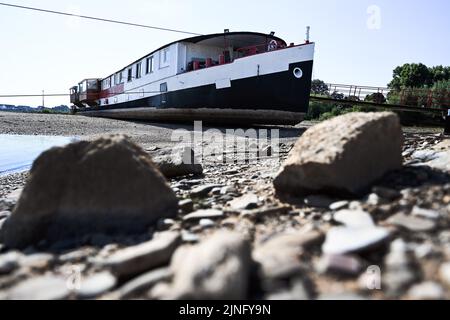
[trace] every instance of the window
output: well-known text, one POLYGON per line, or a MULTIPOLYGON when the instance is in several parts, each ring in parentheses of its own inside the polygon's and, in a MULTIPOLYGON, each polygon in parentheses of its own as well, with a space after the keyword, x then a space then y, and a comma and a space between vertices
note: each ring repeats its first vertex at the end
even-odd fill
POLYGON ((121 84, 123 79, 122 74, 122 72, 118 72, 120 73, 116 73, 114 76, 114 84, 117 85, 121 84))
POLYGON ((160 86, 160 92, 163 93, 167 92, 168 90, 167 83, 161 83, 160 86))
POLYGON ((136 79, 137 79, 141 78, 142 64, 143 63, 138 63, 136 66, 136 79))
POLYGON ((170 50, 171 49, 167 48, 163 50, 163 63, 166 64, 169 62, 169 56, 170 50))
POLYGON ((146 60, 146 74, 153 73, 154 71, 154 57, 152 56, 153 57, 148 57, 146 60))
POLYGON ((132 81, 132 68, 129 68, 128 71, 127 81, 130 82, 132 81))
POLYGON ((171 49, 167 48, 160 51, 160 68, 162 68, 166 67, 170 65, 170 50, 171 49))

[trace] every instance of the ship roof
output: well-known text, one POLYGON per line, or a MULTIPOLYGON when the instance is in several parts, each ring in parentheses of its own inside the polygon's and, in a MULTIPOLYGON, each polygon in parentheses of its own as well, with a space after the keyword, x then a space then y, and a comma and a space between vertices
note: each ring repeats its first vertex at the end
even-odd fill
MULTIPOLYGON (((255 45, 260 45, 263 43, 261 38, 265 38, 265 41, 275 40, 282 43, 282 44, 286 45, 286 42, 282 39, 273 35, 255 32, 241 31, 243 32, 234 32, 220 33, 204 35, 197 36, 175 41, 165 45, 149 53, 138 59, 121 69, 116 72, 116 73, 128 68, 129 67, 149 56, 170 46, 177 43, 188 43, 201 44, 213 46, 221 45, 226 44, 226 46, 232 46, 237 48, 250 46, 255 45)), ((114 73, 108 77, 101 79, 103 80, 108 78, 116 74, 114 73)))

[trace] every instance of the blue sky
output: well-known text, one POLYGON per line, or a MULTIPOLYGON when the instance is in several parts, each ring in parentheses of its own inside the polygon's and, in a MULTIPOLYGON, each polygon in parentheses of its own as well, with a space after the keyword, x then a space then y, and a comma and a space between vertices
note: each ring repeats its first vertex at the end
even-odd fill
MULTIPOLYGON (((409 62, 421 62, 427 65, 450 65, 450 18, 450 0, 417 1, 413 0, 276 0, 232 0, 222 1, 200 0, 95 0, 3 0, 10 3, 82 14, 197 32, 203 34, 221 32, 225 28, 235 31, 249 31, 268 32, 273 31, 288 42, 302 43, 305 37, 305 26, 311 25, 311 39, 317 43, 315 62, 314 77, 336 83, 384 86, 390 81, 394 67, 409 62)), ((169 42, 186 37, 180 34, 136 28, 27 11, 12 8, 0 7, 0 94, 38 94, 44 89, 49 93, 64 93, 80 80, 89 77, 104 77, 151 51, 169 42)), ((41 105, 41 98, 12 99, 0 98, 0 103, 41 105)), ((46 98, 46 105, 69 104, 67 98, 46 98)))

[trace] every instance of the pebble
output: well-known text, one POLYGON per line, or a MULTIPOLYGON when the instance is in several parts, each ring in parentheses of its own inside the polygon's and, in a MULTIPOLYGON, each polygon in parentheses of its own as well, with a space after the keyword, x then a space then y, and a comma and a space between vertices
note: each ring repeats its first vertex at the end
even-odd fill
POLYGON ((87 299, 94 298, 103 294, 109 291, 115 287, 117 282, 116 277, 109 272, 105 271, 100 273, 95 274, 81 281, 80 289, 76 291, 78 297, 82 299, 87 299))
POLYGON ((171 270, 167 267, 164 268, 156 269, 141 275, 138 277, 133 279, 126 283, 118 290, 120 299, 128 299, 150 289, 155 285, 160 282, 169 280, 172 276, 171 270))
POLYGON ((388 200, 395 200, 401 197, 401 193, 399 191, 392 189, 384 187, 380 187, 379 186, 372 188, 372 192, 381 198, 388 200))
POLYGON ((216 224, 213 220, 209 219, 201 219, 199 223, 199 225, 203 228, 211 228, 215 226, 216 224))
POLYGON ((444 291, 441 285, 435 282, 429 281, 415 285, 409 289, 408 293, 409 299, 420 300, 438 300, 444 298, 444 291))
POLYGON ((4 219, 10 216, 11 215, 11 211, 1 211, 0 214, 0 220, 4 219))
POLYGON ((403 213, 398 213, 388 219, 387 221, 389 224, 405 228, 409 230, 409 231, 420 232, 432 231, 436 227, 436 223, 433 221, 420 218, 413 216, 409 216, 403 213))
POLYGON ((0 274, 8 274, 18 268, 20 259, 21 259, 21 255, 17 252, 11 252, 1 255, 0 256, 0 274))
POLYGON ((345 200, 341 201, 333 202, 329 207, 330 210, 335 211, 343 209, 347 207, 349 207, 348 206, 350 202, 345 200))
POLYGON ((184 222, 185 221, 191 221, 205 219, 209 219, 220 218, 224 216, 224 215, 223 211, 214 209, 206 209, 204 210, 199 210, 189 214, 183 217, 184 222))
POLYGON ((343 275, 358 275, 362 269, 362 265, 359 259, 356 257, 348 255, 326 255, 321 258, 318 267, 318 271, 321 273, 335 273, 343 275))
POLYGON ((240 210, 253 209, 257 207, 258 203, 258 196, 252 193, 250 193, 238 198, 237 198, 233 200, 228 203, 230 209, 238 211, 240 210))
POLYGON ((426 209, 416 206, 414 206, 411 213, 414 216, 416 216, 434 220, 438 219, 440 217, 440 213, 439 212, 434 210, 426 209))
POLYGON ((309 196, 304 199, 304 203, 308 206, 318 208, 329 208, 331 204, 335 203, 334 199, 321 195, 312 195, 310 196, 309 196))
POLYGON ((191 213, 194 209, 194 202, 190 199, 184 199, 186 200, 181 200, 179 203, 179 207, 181 211, 185 214, 191 213))
POLYGON ((449 287, 450 287, 450 262, 445 262, 447 263, 444 263, 440 266, 439 273, 441 280, 441 281, 449 287))
POLYGON ((195 234, 185 230, 183 230, 182 233, 182 241, 185 243, 195 243, 199 242, 200 238, 199 236, 195 234))
POLYGON ((209 192, 215 188, 223 187, 222 185, 216 184, 208 184, 210 185, 205 185, 197 187, 193 189, 192 189, 190 193, 192 197, 196 197, 198 198, 206 196, 209 192))
POLYGON ((333 218, 337 222, 343 224, 348 227, 369 227, 374 226, 373 220, 369 213, 361 210, 342 210, 335 213, 333 218))
POLYGON ((360 227, 356 228, 352 227, 334 227, 329 230, 326 236, 326 240, 322 248, 323 254, 343 254, 362 251, 369 248, 380 244, 389 238, 389 231, 380 227, 368 227, 360 227))
POLYGON ((169 262, 173 253, 180 243, 181 238, 179 233, 168 231, 156 235, 152 240, 142 244, 117 251, 109 257, 103 260, 99 261, 100 265, 111 269, 116 276, 120 277, 129 277, 152 269, 153 268, 161 266, 169 262))
POLYGON ((52 254, 44 253, 35 253, 37 254, 28 255, 23 257, 20 262, 21 267, 38 270, 42 270, 46 269, 54 262, 55 258, 56 257, 52 254))
POLYGON ((63 300, 69 297, 71 293, 69 289, 68 283, 64 278, 53 275, 45 275, 25 280, 14 287, 8 292, 7 299, 12 300, 63 300))

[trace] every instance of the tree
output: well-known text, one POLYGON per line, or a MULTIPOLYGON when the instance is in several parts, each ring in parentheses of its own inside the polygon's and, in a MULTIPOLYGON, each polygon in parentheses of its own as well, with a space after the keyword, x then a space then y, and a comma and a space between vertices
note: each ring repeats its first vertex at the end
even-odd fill
POLYGON ((429 86, 433 84, 433 75, 431 70, 425 65, 421 63, 418 64, 414 63, 410 64, 408 63, 394 69, 393 74, 393 79, 388 85, 389 88, 397 90, 404 88, 420 87, 429 86))
POLYGON ((311 93, 319 95, 329 95, 329 89, 327 85, 326 85, 324 81, 317 79, 312 81, 311 92, 311 93))
POLYGON ((369 102, 374 102, 379 104, 383 104, 386 102, 386 98, 385 97, 382 93, 378 92, 379 93, 374 93, 370 94, 365 97, 364 101, 369 102))
POLYGON ((430 68, 431 75, 433 84, 435 84, 439 82, 446 81, 450 80, 450 67, 444 67, 441 65, 437 66, 435 66, 430 68))

